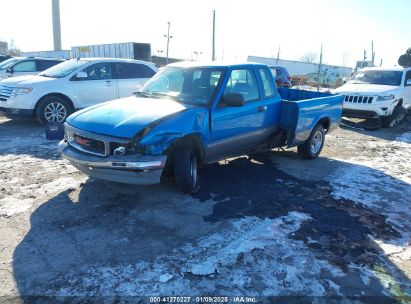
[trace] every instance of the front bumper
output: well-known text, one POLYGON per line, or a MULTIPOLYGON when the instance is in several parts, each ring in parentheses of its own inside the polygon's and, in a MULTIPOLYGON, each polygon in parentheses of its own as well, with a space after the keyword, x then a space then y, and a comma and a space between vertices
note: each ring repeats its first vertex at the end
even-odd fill
POLYGON ((62 154, 63 158, 69 160, 72 165, 82 172, 97 179, 121 183, 140 185, 146 185, 159 183, 167 158, 166 156, 135 155, 131 156, 126 155, 120 156, 113 156, 101 157, 82 152, 72 147, 63 139, 58 146, 59 150, 62 154))
POLYGON ((356 118, 374 118, 386 116, 390 116, 392 112, 399 101, 399 99, 395 100, 391 100, 379 102, 375 101, 374 100, 371 104, 367 103, 356 103, 348 102, 344 101, 343 108, 343 115, 341 116, 356 118))

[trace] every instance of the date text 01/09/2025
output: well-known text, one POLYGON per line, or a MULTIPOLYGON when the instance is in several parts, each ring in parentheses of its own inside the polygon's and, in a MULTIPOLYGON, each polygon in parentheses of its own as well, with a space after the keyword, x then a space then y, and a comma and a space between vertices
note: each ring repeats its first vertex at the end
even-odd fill
POLYGON ((220 296, 199 296, 195 297, 181 296, 158 296, 156 297, 150 297, 150 303, 226 303, 230 302, 235 303, 256 303, 257 301, 255 297, 239 296, 230 297, 220 296))

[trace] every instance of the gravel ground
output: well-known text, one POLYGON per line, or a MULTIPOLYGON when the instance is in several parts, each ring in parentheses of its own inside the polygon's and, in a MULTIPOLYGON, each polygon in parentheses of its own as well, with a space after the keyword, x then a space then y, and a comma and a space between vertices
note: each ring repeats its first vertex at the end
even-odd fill
POLYGON ((43 129, 31 121, 10 120, 0 115, 0 303, 89 302, 103 303, 150 302, 142 296, 188 296, 193 302, 197 296, 227 296, 229 302, 236 302, 234 296, 248 296, 259 302, 276 303, 411 303, 411 118, 397 128, 372 131, 343 128, 329 134, 321 157, 312 161, 301 160, 293 149, 237 158, 204 167, 200 170, 201 189, 194 197, 179 193, 172 183, 141 187, 101 182, 83 175, 61 158, 56 149, 57 141, 46 141, 43 129))

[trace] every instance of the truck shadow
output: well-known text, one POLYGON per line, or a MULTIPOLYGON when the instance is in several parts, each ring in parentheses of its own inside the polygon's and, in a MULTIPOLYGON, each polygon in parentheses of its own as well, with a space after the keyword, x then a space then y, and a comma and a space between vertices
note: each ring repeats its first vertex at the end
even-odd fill
MULTIPOLYGON (((332 199, 330 183, 324 181, 318 182, 300 180, 283 172, 265 156, 252 158, 238 158, 227 163, 207 166, 201 169, 201 187, 199 193, 192 197, 183 195, 175 191, 172 185, 132 188, 124 186, 93 181, 87 182, 82 188, 65 191, 45 202, 33 212, 30 218, 31 228, 13 253, 13 273, 19 293, 29 303, 34 301, 33 295, 44 295, 53 296, 79 283, 62 278, 66 273, 75 271, 80 277, 86 266, 95 264, 103 266, 120 267, 150 260, 158 256, 168 255, 169 264, 173 264, 172 250, 188 243, 195 244, 196 240, 212 232, 217 232, 231 220, 246 217, 277 218, 292 211, 308 214, 312 220, 303 224, 290 238, 303 241, 308 249, 321 259, 326 260, 348 274, 352 265, 373 269, 382 265, 402 288, 410 284, 409 278, 383 255, 379 247, 369 239, 369 235, 387 241, 401 237, 400 233, 387 223, 385 217, 370 209, 347 200, 332 199)), ((367 285, 357 276, 355 280, 340 287, 341 295, 356 296, 358 290, 367 290, 372 284, 373 288, 368 292, 373 296, 382 296, 391 291, 375 278, 371 278, 371 285, 367 285)), ((96 295, 106 294, 116 296, 115 291, 97 289, 84 291, 96 295)), ((372 298, 365 303, 395 303, 391 298, 372 298)), ((147 284, 147 282, 134 282, 133 278, 125 277, 124 281, 131 280, 131 284, 147 284)), ((327 165, 328 159, 324 158, 320 161, 327 165)), ((214 294, 219 290, 209 290, 209 294, 214 294)))

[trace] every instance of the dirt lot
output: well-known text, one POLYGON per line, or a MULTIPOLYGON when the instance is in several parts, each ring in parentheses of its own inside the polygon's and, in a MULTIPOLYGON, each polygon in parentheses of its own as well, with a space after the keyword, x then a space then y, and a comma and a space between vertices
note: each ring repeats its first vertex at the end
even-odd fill
POLYGON ((320 158, 313 161, 300 160, 294 150, 268 153, 251 157, 242 157, 201 168, 201 191, 193 197, 178 192, 172 183, 141 187, 106 183, 88 178, 61 159, 56 149, 57 141, 46 141, 43 129, 31 121, 15 121, 0 117, 0 302, 79 303, 84 301, 100 303, 151 302, 146 296, 190 296, 192 303, 202 301, 195 296, 227 296, 230 302, 235 302, 233 296, 254 297, 257 302, 276 303, 411 303, 411 118, 396 129, 372 131, 365 131, 341 128, 327 136, 327 143, 320 158))

